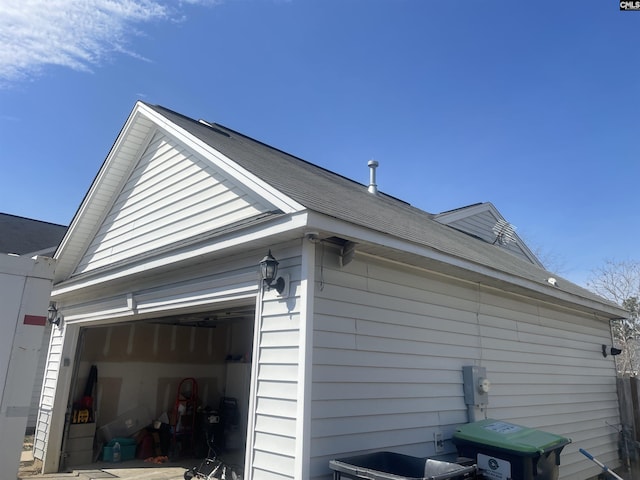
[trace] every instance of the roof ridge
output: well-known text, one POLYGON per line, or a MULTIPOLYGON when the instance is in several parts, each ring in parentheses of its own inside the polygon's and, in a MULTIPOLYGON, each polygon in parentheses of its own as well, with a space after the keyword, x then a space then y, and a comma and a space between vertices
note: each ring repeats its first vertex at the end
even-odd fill
POLYGON ((26 220, 40 223, 67 228, 69 226, 62 224, 56 223, 43 220, 36 219, 22 216, 8 213, 0 212, 0 215, 9 216, 18 219, 26 220))

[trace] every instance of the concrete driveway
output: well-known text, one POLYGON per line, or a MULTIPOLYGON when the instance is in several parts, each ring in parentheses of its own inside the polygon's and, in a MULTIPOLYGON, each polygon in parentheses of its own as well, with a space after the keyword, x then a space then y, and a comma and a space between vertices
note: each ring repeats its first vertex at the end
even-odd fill
POLYGON ((19 473, 18 480, 67 480, 74 479, 78 480, 109 479, 144 480, 183 480, 185 471, 197 465, 199 461, 170 462, 159 465, 147 463, 141 460, 133 460, 116 464, 101 462, 85 466, 75 467, 68 473, 42 474, 34 473, 33 469, 21 468, 19 473))
POLYGON ((86 469, 80 468, 75 470, 71 473, 63 473, 43 475, 37 475, 33 477, 22 477, 37 480, 64 480, 75 479, 79 480, 110 479, 143 480, 183 480, 186 469, 181 467, 171 466, 155 467, 122 464, 117 468, 110 467, 106 468, 100 468, 95 465, 91 466, 86 469))
MULTIPOLYGON (((28 458, 28 453, 24 453, 17 480, 93 480, 103 479, 144 480, 184 480, 184 474, 187 470, 200 465, 202 459, 185 459, 173 462, 168 462, 158 465, 140 460, 134 460, 118 463, 100 462, 85 466, 75 467, 70 473, 38 474, 38 466, 33 464, 33 460, 28 458)), ((220 458, 230 465, 239 465, 238 459, 242 458, 239 452, 234 455, 224 456, 220 458)), ((240 468, 234 467, 235 472, 241 472, 240 468)))

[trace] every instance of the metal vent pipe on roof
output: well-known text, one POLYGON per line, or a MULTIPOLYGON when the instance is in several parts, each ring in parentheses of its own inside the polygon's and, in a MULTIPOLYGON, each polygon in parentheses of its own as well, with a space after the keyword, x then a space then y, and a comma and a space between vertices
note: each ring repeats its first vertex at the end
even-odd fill
POLYGON ((376 169, 379 164, 377 160, 371 160, 367 163, 370 169, 370 180, 368 188, 368 191, 373 194, 377 194, 378 190, 376 182, 376 169))

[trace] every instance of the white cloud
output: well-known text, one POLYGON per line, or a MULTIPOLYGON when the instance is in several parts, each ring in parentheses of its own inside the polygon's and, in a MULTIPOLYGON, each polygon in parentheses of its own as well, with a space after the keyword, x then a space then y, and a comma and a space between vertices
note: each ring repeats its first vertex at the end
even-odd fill
POLYGON ((222 0, 182 0, 181 3, 196 5, 209 6, 213 6, 218 5, 222 3, 222 0))
MULTIPOLYGON (((149 21, 170 19, 171 12, 169 7, 153 0, 0 0, 0 87, 16 81, 30 78, 38 74, 45 65, 55 65, 82 71, 89 71, 114 52, 122 52, 137 56, 127 50, 127 41, 135 31, 135 25, 149 21)), ((199 0, 200 5, 212 5, 211 0, 199 0)))

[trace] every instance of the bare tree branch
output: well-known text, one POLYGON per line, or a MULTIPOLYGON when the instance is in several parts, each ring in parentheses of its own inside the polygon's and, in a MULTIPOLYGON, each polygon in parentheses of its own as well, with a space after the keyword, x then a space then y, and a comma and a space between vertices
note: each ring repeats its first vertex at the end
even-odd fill
POLYGON ((603 266, 592 271, 586 287, 607 299, 616 303, 629 311, 629 318, 612 322, 611 326, 614 343, 624 352, 616 358, 616 365, 618 374, 628 376, 637 376, 640 369, 640 354, 639 350, 640 342, 640 262, 633 260, 619 261, 607 260, 603 266))

